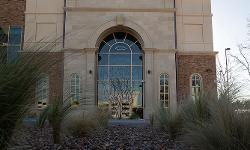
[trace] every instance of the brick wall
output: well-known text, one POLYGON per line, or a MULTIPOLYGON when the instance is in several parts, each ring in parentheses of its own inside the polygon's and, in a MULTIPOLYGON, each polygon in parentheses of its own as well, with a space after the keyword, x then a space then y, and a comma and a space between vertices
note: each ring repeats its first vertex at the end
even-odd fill
POLYGON ((10 25, 17 25, 24 26, 25 22, 24 16, 25 8, 25 0, 0 0, 0 26, 3 27, 8 27, 10 25))
POLYGON ((203 84, 203 91, 207 91, 215 88, 216 86, 215 79, 216 81, 216 59, 215 55, 178 55, 177 53, 177 63, 178 67, 177 76, 177 88, 178 102, 179 102, 190 95, 190 79, 192 74, 197 73, 201 75, 202 76, 203 84))

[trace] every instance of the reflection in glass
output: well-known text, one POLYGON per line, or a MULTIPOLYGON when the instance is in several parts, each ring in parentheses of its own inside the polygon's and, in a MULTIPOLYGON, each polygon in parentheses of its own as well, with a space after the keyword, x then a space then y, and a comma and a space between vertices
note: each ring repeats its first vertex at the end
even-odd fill
POLYGON ((141 46, 137 39, 130 34, 125 32, 116 32, 107 36, 100 45, 99 53, 97 54, 98 62, 98 82, 97 80, 98 88, 98 106, 108 106, 114 118, 129 118, 135 112, 141 119, 143 116, 143 78, 143 55, 141 51, 141 46), (122 98, 122 106, 121 111, 119 108, 117 99, 122 98), (118 111, 120 111, 120 116, 118 111))

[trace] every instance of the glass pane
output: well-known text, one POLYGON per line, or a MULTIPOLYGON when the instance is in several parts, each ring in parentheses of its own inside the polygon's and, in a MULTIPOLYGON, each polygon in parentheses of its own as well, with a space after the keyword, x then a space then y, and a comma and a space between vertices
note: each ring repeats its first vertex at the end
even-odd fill
POLYGON ((127 35, 126 42, 130 45, 137 41, 137 39, 135 37, 128 33, 127 35))
POLYGON ((168 107, 168 101, 164 101, 165 105, 164 103, 164 107, 168 107))
POLYGON ((0 46, 4 44, 2 43, 7 43, 8 41, 8 28, 1 28, 0 26, 0 46))
POLYGON ((200 81, 201 80, 197 80, 196 82, 196 86, 201 86, 200 81))
POLYGON ((168 98, 168 94, 165 94, 165 100, 166 100, 170 99, 168 98))
POLYGON ((110 80, 114 79, 125 80, 130 80, 131 75, 131 71, 130 67, 123 67, 120 66, 116 67, 110 67, 109 74, 110 72, 110 80))
POLYGON ((113 45, 110 50, 110 53, 131 53, 131 49, 130 48, 127 44, 121 43, 117 43, 113 45))
POLYGON ((99 54, 98 57, 98 61, 99 65, 108 65, 108 56, 110 55, 106 54, 99 54))
POLYGON ((133 67, 133 78, 132 76, 133 80, 137 80, 141 81, 143 79, 142 74, 142 67, 133 67))
POLYGON ((99 53, 108 53, 110 48, 111 47, 107 44, 104 43, 106 42, 102 42, 100 46, 99 53))
POLYGON ((143 90, 142 85, 142 83, 140 82, 133 82, 133 89, 134 93, 133 96, 134 94, 133 99, 133 108, 138 107, 142 107, 143 103, 142 102, 142 88, 143 90))
POLYGON ((18 57, 18 53, 19 55, 18 51, 20 50, 20 46, 8 46, 7 57, 7 61, 10 63, 12 63, 16 61, 18 57))
POLYGON ((165 82, 165 86, 168 86, 168 77, 166 75, 165 82))
POLYGON ((18 44, 16 45, 21 44, 22 30, 22 28, 20 27, 12 27, 10 28, 9 39, 9 44, 18 44))
POLYGON ((98 75, 98 80, 108 80, 108 67, 101 67, 100 65, 99 69, 99 73, 98 71, 99 77, 98 75))
POLYGON ((131 48, 134 54, 135 53, 141 53, 141 48, 136 44, 140 44, 138 43, 136 43, 132 45, 131 48))
POLYGON ((98 82, 98 99, 99 103, 98 101, 99 104, 106 102, 108 102, 108 93, 107 95, 108 91, 108 82, 98 82))
POLYGON ((110 65, 131 65, 131 55, 129 54, 110 54, 110 65))
POLYGON ((160 85, 162 85, 163 87, 164 83, 164 77, 163 79, 161 75, 160 81, 160 85))
POLYGON ((164 93, 164 86, 160 86, 160 93, 164 93))
POLYGON ((165 86, 165 93, 169 93, 169 90, 168 86, 165 86))
POLYGON ((164 94, 160 94, 160 100, 164 100, 164 94))
POLYGON ((111 34, 103 40, 106 42, 111 46, 115 43, 114 37, 113 34, 111 34))
POLYGON ((126 34, 125 32, 118 32, 114 33, 115 35, 116 41, 119 42, 123 42, 125 38, 126 34))
POLYGON ((193 86, 197 85, 195 84, 195 80, 192 80, 192 86, 193 86))
POLYGON ((142 65, 142 63, 143 59, 142 61, 143 58, 141 54, 133 54, 133 63, 132 61, 133 65, 142 65))

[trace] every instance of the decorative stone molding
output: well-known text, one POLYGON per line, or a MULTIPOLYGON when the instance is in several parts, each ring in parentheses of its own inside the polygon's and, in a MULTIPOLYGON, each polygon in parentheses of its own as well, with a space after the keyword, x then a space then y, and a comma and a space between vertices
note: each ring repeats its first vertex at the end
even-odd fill
POLYGON ((209 51, 177 51, 177 54, 180 55, 217 55, 218 53, 219 52, 209 51))
MULTIPOLYGON (((122 26, 130 28, 139 34, 142 40, 143 40, 143 44, 144 48, 152 48, 153 46, 153 44, 151 39, 148 33, 139 25, 129 19, 125 18, 127 19, 124 19, 124 22, 122 26)), ((88 47, 92 48, 96 48, 97 47, 97 43, 99 38, 102 33, 109 29, 113 27, 117 27, 117 23, 116 19, 113 19, 99 26, 91 36, 89 39, 88 43, 88 47)))
POLYGON ((64 10, 67 11, 72 11, 89 12, 163 12, 167 13, 172 12, 176 12, 176 9, 174 8, 98 8, 82 7, 65 7, 64 10))

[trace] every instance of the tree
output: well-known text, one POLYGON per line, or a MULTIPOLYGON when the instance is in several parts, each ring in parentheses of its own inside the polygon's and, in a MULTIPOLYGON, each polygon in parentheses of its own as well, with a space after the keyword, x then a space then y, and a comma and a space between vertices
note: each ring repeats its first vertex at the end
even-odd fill
POLYGON ((114 113, 113 117, 115 118, 119 118, 120 119, 124 117, 128 117, 131 116, 132 110, 132 105, 134 100, 135 92, 131 86, 131 80, 119 78, 117 78, 109 81, 105 87, 106 95, 106 99, 108 100, 109 104, 109 109, 114 113))
MULTIPOLYGON (((244 42, 239 45, 238 44, 238 49, 237 54, 231 54, 231 58, 232 56, 236 62, 237 63, 238 63, 242 70, 247 72, 250 78, 250 40, 249 38, 246 42, 244 42)), ((249 31, 248 35, 250 39, 250 18, 248 21, 249 21, 248 25, 249 31)))

